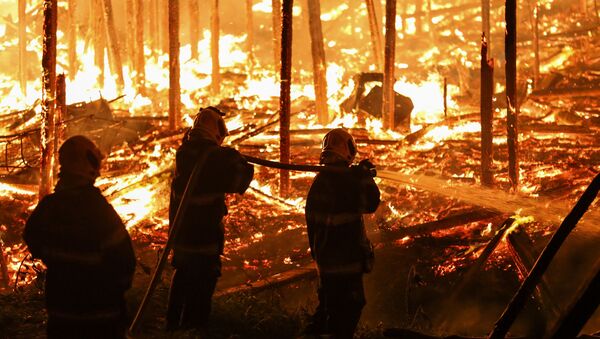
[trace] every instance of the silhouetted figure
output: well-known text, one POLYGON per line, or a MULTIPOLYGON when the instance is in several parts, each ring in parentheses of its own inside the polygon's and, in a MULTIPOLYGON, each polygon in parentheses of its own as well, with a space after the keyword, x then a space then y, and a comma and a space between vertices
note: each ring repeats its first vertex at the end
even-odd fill
POLYGON ((64 142, 59 151, 60 174, 54 192, 41 200, 27 221, 23 237, 33 257, 41 259, 47 267, 45 294, 48 317, 47 330, 48 338, 124 338, 124 331, 127 324, 124 294, 131 285, 136 261, 130 237, 119 216, 94 184, 99 174, 102 156, 95 144, 84 136, 73 136, 64 142))
POLYGON ((367 160, 361 161, 358 165, 350 166, 357 152, 353 137, 342 129, 333 129, 324 136, 320 163, 326 166, 350 167, 349 173, 336 173, 320 172, 315 178, 308 194, 306 205, 306 221, 311 254, 318 267, 320 282, 318 293, 319 304, 310 324, 306 330, 306 334, 331 334, 335 338, 352 338, 366 300, 363 287, 363 274, 371 271, 374 257, 372 246, 366 234, 362 214, 375 212, 380 202, 380 192, 373 179, 375 167, 367 160))
POLYGON ((192 171, 198 161, 203 161, 197 186, 191 189, 192 196, 174 243, 174 252, 172 264, 175 268, 170 290, 167 314, 167 330, 194 328, 205 331, 211 309, 211 301, 218 278, 221 274, 221 259, 224 243, 224 231, 222 219, 227 213, 225 201, 225 193, 244 193, 253 178, 253 166, 247 163, 237 150, 220 146, 228 132, 223 118, 224 114, 214 107, 202 108, 195 118, 193 126, 184 137, 183 141, 176 154, 176 172, 171 186, 170 221, 172 227, 179 205, 192 171))

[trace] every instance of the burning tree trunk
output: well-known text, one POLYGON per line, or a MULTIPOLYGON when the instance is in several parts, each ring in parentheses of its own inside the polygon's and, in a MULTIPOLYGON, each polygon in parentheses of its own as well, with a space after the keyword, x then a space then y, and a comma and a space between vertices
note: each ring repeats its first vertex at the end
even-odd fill
POLYGON ((490 31, 490 0, 481 0, 481 6, 482 28, 482 32, 487 39, 487 43, 489 47, 490 44, 490 36, 491 38, 490 31))
POLYGON ((281 61, 280 58, 281 49, 282 21, 282 7, 281 0, 272 0, 273 32, 274 64, 275 70, 279 70, 281 61))
POLYGON ((135 53, 135 57, 136 83, 138 87, 138 91, 141 95, 145 93, 145 68, 144 45, 144 8, 143 6, 144 0, 135 0, 135 45, 134 49, 135 53))
POLYGON ((394 73, 395 67, 394 63, 395 59, 395 49, 396 31, 395 27, 396 7, 396 0, 386 0, 386 7, 385 56, 384 76, 383 87, 383 98, 382 107, 384 127, 392 129, 395 127, 394 114, 395 109, 394 96, 394 73))
POLYGON ((246 0, 246 28, 247 36, 246 47, 250 69, 249 74, 252 74, 252 70, 254 65, 254 55, 253 51, 254 37, 253 26, 254 28, 253 19, 253 13, 252 9, 253 5, 253 0, 246 0))
POLYGON ((102 87, 104 80, 104 59, 105 45, 106 37, 105 39, 104 19, 102 5, 102 0, 93 0, 93 8, 92 12, 96 15, 91 15, 90 17, 93 22, 89 27, 93 27, 94 35, 94 44, 95 64, 100 71, 98 78, 98 81, 102 87))
POLYGON ((327 95, 327 85, 326 72, 327 68, 326 64, 321 21, 320 16, 320 0, 308 0, 308 11, 311 41, 311 46, 313 65, 313 76, 316 99, 316 110, 319 123, 323 125, 327 124, 329 118, 328 114, 327 95))
POLYGON ((179 0, 168 0, 168 13, 169 23, 168 27, 169 37, 169 77, 170 81, 169 94, 169 128, 173 130, 179 128, 180 116, 180 87, 179 40, 179 0))
POLYGON ((43 70, 42 87, 42 110, 41 147, 41 177, 39 189, 39 197, 40 199, 51 192, 52 184, 52 175, 54 131, 54 114, 56 83, 56 42, 57 20, 57 0, 44 0, 43 46, 42 65, 43 70))
POLYGON ((68 36, 68 43, 69 47, 68 52, 69 76, 70 79, 74 79, 78 69, 77 54, 77 37, 78 29, 76 17, 77 8, 76 7, 76 0, 68 0, 68 25, 69 29, 67 30, 68 36))
POLYGON ((191 56, 192 59, 198 59, 198 48, 199 34, 200 36, 199 29, 198 21, 199 15, 199 7, 198 0, 189 0, 189 32, 190 36, 191 56))
POLYGON ((157 13, 159 25, 160 39, 160 49, 164 52, 168 52, 170 47, 169 30, 169 23, 170 17, 168 9, 169 9, 170 3, 171 0, 158 0, 157 8, 158 12, 157 13))
POLYGON ((212 80, 211 82, 213 95, 220 93, 221 82, 220 71, 219 48, 220 30, 219 4, 219 0, 212 0, 211 23, 211 49, 212 71, 212 80))
POLYGON ((131 70, 134 70, 136 61, 135 54, 136 42, 135 31, 135 18, 134 0, 126 0, 125 4, 126 10, 126 49, 126 62, 128 62, 131 70))
POLYGON ((148 28, 150 43, 151 50, 154 52, 158 50, 159 43, 158 42, 158 34, 157 14, 158 10, 157 3, 158 0, 149 0, 148 17, 148 28))
POLYGON ((516 89, 517 85, 516 63, 517 53, 517 20, 516 22, 517 9, 516 0, 506 0, 505 18, 506 22, 505 50, 506 64, 506 84, 507 106, 507 137, 509 170, 509 179, 513 189, 517 188, 519 179, 518 150, 518 131, 517 126, 518 106, 516 89))
POLYGON ((25 97, 27 93, 27 80, 25 63, 26 61, 26 47, 27 43, 26 28, 27 23, 26 18, 26 0, 18 0, 18 16, 19 24, 18 28, 19 44, 18 46, 19 50, 19 80, 21 91, 25 97))
MULTIPOLYGON (((281 59, 281 68, 280 77, 281 81, 280 94, 280 162, 285 163, 289 163, 290 159, 290 139, 289 130, 290 128, 291 94, 292 38, 293 0, 283 0, 282 13, 281 59)), ((287 196, 289 189, 289 172, 285 170, 280 170, 280 193, 283 197, 287 196)))
POLYGON ((108 44, 111 58, 109 58, 111 66, 111 71, 116 73, 117 79, 116 79, 118 87, 122 90, 125 86, 124 87, 124 82, 122 65, 121 54, 116 31, 115 26, 113 13, 112 6, 112 0, 102 0, 103 5, 104 21, 106 29, 106 35, 108 38, 108 44))
POLYGON ((368 13, 370 32, 372 44, 374 62, 378 70, 382 68, 382 57, 381 53, 382 49, 382 41, 381 32, 375 9, 373 0, 365 0, 368 13))
POLYGON ((494 68, 493 59, 488 60, 488 46, 485 35, 483 34, 481 48, 481 80, 480 95, 481 99, 480 103, 481 117, 481 183, 486 186, 492 186, 494 181, 492 172, 493 150, 493 97, 494 87, 493 74, 494 68))
POLYGON ((56 107, 54 127, 55 128, 54 149, 54 154, 53 179, 56 181, 58 178, 58 162, 55 160, 58 159, 58 151, 64 137, 64 127, 63 122, 66 115, 67 110, 66 97, 66 90, 65 75, 61 74, 57 76, 56 85, 56 107))

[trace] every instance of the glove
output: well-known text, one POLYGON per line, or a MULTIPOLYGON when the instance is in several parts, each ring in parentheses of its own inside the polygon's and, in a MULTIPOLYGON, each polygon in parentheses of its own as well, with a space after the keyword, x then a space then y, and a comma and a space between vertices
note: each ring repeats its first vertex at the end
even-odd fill
POLYGON ((361 161, 356 165, 351 166, 351 168, 354 172, 358 174, 358 175, 365 176, 375 177, 377 173, 376 168, 375 170, 375 165, 367 159, 365 159, 361 161))

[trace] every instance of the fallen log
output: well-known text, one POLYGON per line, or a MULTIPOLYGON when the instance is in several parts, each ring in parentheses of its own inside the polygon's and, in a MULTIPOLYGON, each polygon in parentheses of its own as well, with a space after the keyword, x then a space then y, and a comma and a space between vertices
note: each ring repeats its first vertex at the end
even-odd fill
POLYGON ((386 239, 395 239, 402 238, 406 236, 429 234, 433 232, 463 225, 469 223, 492 218, 502 214, 499 212, 486 209, 476 209, 471 211, 454 215, 434 221, 421 224, 383 232, 382 236, 386 239))

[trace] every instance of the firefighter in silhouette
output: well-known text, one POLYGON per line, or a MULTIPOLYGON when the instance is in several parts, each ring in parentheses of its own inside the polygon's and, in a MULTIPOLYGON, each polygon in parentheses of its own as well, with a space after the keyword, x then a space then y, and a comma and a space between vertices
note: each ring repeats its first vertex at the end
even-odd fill
POLYGON ((127 324, 124 293, 131 285, 136 262, 130 237, 120 217, 94 184, 99 174, 102 156, 95 144, 84 136, 73 136, 64 142, 59 151, 60 174, 54 192, 43 198, 36 207, 27 221, 23 236, 33 257, 41 259, 47 267, 45 286, 45 295, 48 318, 47 327, 48 338, 124 338, 124 331, 127 324))
POLYGON ((206 328, 211 308, 211 301, 218 278, 221 274, 221 261, 220 256, 223 252, 224 240, 224 231, 222 220, 227 213, 225 201, 225 193, 244 193, 252 180, 254 169, 235 149, 220 146, 228 133, 223 117, 224 113, 214 107, 200 108, 192 127, 185 136, 176 154, 176 164, 175 175, 171 185, 170 216, 170 225, 174 226, 174 219, 183 194, 190 178, 190 174, 197 163, 202 166, 199 173, 200 178, 196 187, 189 187, 191 194, 188 207, 179 226, 178 234, 174 241, 172 264, 175 269, 170 288, 167 315, 167 330, 194 328, 204 332, 206 328))
POLYGON ((306 217, 308 236, 311 254, 317 265, 320 281, 318 292, 319 304, 305 332, 312 335, 329 334, 336 338, 351 338, 358 323, 365 300, 363 285, 363 274, 371 271, 374 257, 371 243, 367 237, 362 214, 375 212, 380 202, 380 192, 373 179, 375 174, 374 165, 366 159, 355 165, 351 165, 357 152, 356 145, 351 135, 340 127, 327 133, 323 140, 320 163, 326 166, 345 168, 349 168, 348 172, 338 173, 320 172, 315 178, 309 191, 306 204, 306 217))

